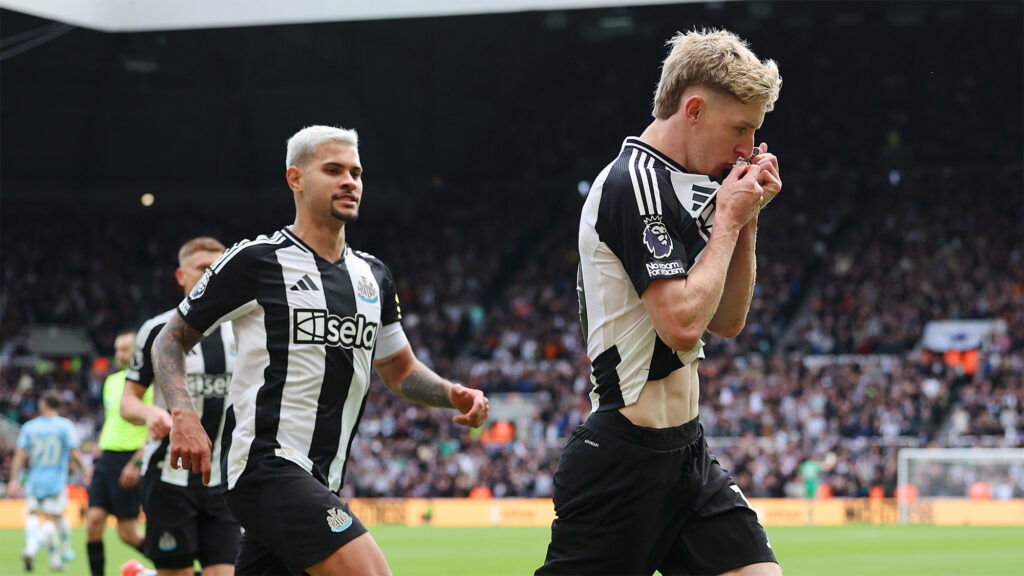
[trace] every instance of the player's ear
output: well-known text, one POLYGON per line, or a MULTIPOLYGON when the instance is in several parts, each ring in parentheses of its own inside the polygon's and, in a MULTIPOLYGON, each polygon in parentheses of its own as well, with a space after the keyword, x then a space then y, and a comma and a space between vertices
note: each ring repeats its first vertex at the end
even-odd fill
POLYGON ((707 102, 703 96, 695 92, 684 98, 681 104, 680 108, 684 115, 684 117, 688 124, 692 124, 696 123, 701 113, 704 112, 707 106, 707 102))
POLYGON ((292 165, 286 170, 286 180, 290 189, 294 192, 301 190, 303 173, 299 167, 292 165))
POLYGON ((181 267, 177 267, 175 271, 175 278, 178 284, 183 288, 185 287, 185 282, 184 271, 181 267))

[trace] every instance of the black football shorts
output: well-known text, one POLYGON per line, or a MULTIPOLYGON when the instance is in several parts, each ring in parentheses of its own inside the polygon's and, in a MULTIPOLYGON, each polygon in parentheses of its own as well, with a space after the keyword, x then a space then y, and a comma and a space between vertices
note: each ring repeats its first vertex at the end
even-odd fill
POLYGON ((219 564, 235 564, 241 533, 240 527, 228 509, 222 489, 203 486, 182 487, 160 481, 158 474, 148 474, 143 484, 143 508, 146 515, 146 534, 144 544, 144 552, 157 569, 179 569, 193 566, 193 561, 198 560, 203 567, 219 564))
POLYGON ((304 570, 318 563, 349 542, 366 533, 367 529, 343 501, 329 489, 324 481, 315 477, 291 461, 274 456, 251 459, 233 488, 227 492, 227 503, 244 530, 235 569, 236 575, 262 575, 303 574, 304 570))
POLYGON ((556 519, 552 525, 552 536, 545 563, 535 575, 651 575, 658 569, 664 576, 717 574, 750 564, 776 561, 762 525, 737 486, 709 451, 697 418, 675 428, 655 429, 636 426, 616 410, 594 413, 574 431, 561 456, 554 479, 554 500, 556 519))

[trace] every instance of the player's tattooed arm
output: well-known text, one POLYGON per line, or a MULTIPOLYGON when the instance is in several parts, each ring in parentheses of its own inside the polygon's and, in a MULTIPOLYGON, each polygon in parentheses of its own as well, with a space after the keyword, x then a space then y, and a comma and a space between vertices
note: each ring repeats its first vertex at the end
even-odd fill
POLYGON ((454 407, 449 396, 449 383, 425 367, 410 372, 406 378, 401 381, 400 387, 402 396, 423 405, 450 408, 454 407))
POLYGON ((460 384, 451 382, 439 376, 418 360, 408 345, 401 350, 390 356, 374 361, 374 367, 387 387, 402 397, 418 404, 437 407, 453 408, 459 413, 451 419, 456 423, 473 427, 480 427, 486 420, 489 413, 489 401, 481 390, 469 388, 460 384))
POLYGON ((153 342, 152 355, 155 379, 165 398, 168 412, 173 412, 177 409, 195 410, 186 385, 185 376, 185 354, 202 339, 202 334, 192 328, 177 314, 172 314, 170 319, 153 342))
POLYGON ((156 382, 164 396, 172 419, 169 448, 171 467, 187 469, 201 476, 204 486, 209 484, 211 472, 210 460, 212 443, 203 428, 188 391, 185 379, 185 353, 202 339, 202 334, 193 329, 178 314, 172 314, 171 318, 158 335, 152 346, 152 355, 156 382))

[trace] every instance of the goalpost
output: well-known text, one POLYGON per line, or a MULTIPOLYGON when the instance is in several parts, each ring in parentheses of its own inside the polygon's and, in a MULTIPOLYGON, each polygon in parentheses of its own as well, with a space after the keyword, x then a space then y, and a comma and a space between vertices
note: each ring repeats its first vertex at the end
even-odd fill
POLYGON ((1024 448, 905 448, 898 451, 897 488, 897 501, 900 524, 922 521, 919 515, 914 513, 917 504, 936 498, 955 498, 998 499, 1021 498, 1024 487, 1024 448))

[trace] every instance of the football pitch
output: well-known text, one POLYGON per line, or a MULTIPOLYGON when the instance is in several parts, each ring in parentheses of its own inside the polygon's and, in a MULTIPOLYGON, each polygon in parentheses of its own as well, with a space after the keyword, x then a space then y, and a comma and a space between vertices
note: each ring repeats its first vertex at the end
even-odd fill
MULTIPOLYGON (((1024 575, 1024 527, 994 527, 868 526, 849 525, 840 527, 770 527, 768 533, 786 576, 905 576, 915 575, 996 576, 1024 575)), ((371 532, 383 550, 395 576, 520 576, 532 574, 543 560, 549 532, 547 528, 460 528, 373 526, 371 532)), ((0 576, 23 574, 20 552, 24 544, 22 530, 0 530, 0 576)), ((107 574, 118 575, 121 562, 140 555, 119 542, 113 529, 108 527, 106 536, 107 574)), ((84 529, 74 530, 76 557, 63 574, 70 576, 89 576, 88 563, 85 556, 84 529)), ((46 554, 41 552, 36 561, 36 574, 49 574, 46 554)))

